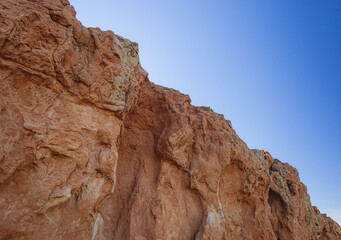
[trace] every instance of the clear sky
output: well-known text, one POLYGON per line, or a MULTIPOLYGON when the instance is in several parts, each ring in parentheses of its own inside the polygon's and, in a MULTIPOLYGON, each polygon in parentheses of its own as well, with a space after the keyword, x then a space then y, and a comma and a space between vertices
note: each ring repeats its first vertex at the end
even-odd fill
POLYGON ((208 106, 232 121, 233 127, 250 148, 264 149, 283 162, 287 162, 297 168, 300 174, 301 181, 307 185, 312 203, 341 224, 341 102, 341 1, 337 0, 194 0, 127 0, 123 1, 111 0, 70 0, 77 12, 78 19, 87 27, 99 27, 103 30, 110 30, 119 35, 139 43, 141 64, 148 73, 151 81, 164 86, 173 88, 190 95, 193 105, 208 106))

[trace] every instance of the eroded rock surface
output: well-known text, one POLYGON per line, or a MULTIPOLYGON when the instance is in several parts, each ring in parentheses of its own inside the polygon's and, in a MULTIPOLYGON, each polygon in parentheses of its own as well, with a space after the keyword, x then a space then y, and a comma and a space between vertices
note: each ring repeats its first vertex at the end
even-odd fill
POLYGON ((155 85, 148 80, 147 74, 140 65, 137 44, 112 33, 84 27, 75 18, 76 12, 67 0, 2 0, 0 4, 0 229, 0 239, 252 239, 292 240, 341 239, 340 226, 311 205, 305 186, 301 183, 296 169, 273 158, 266 151, 250 150, 234 131, 230 122, 208 108, 191 106, 189 97, 174 90, 155 85))

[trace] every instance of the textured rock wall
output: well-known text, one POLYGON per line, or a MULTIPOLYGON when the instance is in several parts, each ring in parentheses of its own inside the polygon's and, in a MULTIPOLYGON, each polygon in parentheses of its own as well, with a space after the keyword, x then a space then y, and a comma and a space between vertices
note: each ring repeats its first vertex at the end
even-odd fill
POLYGON ((339 225, 312 206, 305 187, 300 181, 296 169, 273 158, 268 152, 250 149, 236 134, 228 120, 208 108, 191 106, 189 97, 174 90, 155 85, 148 80, 147 73, 140 67, 137 44, 107 31, 103 32, 96 28, 85 28, 75 19, 75 11, 66 0, 2 0, 0 6, 0 239, 243 239, 308 239, 341 239, 341 230, 339 225))

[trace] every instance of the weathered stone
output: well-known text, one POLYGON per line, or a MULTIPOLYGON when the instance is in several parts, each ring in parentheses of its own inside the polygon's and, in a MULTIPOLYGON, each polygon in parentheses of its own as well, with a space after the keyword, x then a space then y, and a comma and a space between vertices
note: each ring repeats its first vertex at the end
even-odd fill
POLYGON ((65 0, 5 0, 0 2, 0 221, 0 239, 283 239, 341 239, 341 231, 339 225, 312 206, 305 187, 299 180, 298 172, 292 167, 272 158, 268 152, 249 149, 232 128, 231 122, 206 107, 195 107, 190 104, 190 98, 174 90, 155 85, 148 80, 147 74, 140 65, 137 44, 112 33, 84 27, 77 21, 73 7, 65 0))

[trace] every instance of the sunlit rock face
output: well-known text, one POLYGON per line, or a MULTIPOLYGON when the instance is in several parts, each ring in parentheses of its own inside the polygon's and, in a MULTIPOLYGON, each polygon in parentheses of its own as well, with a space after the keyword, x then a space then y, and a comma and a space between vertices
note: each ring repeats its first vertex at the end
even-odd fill
POLYGON ((159 86, 150 82, 146 73, 140 65, 137 44, 114 34, 110 31, 104 32, 96 28, 84 28, 75 17, 76 12, 67 0, 1 0, 0 5, 0 232, 0 239, 234 239, 308 240, 323 239, 341 239, 340 226, 311 205, 305 186, 301 183, 296 169, 273 158, 268 152, 250 149, 236 134, 230 122, 208 108, 191 106, 189 97, 177 91, 159 86))

